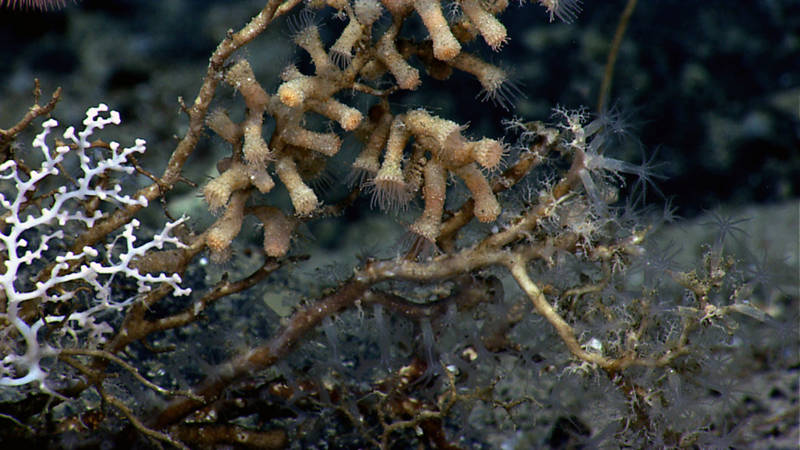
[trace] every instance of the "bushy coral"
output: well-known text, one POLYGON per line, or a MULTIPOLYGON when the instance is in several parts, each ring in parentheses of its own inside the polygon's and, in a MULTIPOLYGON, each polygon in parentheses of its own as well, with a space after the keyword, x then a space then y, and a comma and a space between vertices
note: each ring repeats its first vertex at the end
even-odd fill
POLYGON ((161 284, 169 285, 176 295, 188 295, 192 290, 180 288, 181 277, 177 273, 143 274, 135 266, 136 260, 167 245, 185 246, 170 233, 187 219, 167 222, 162 230, 147 241, 137 243, 135 232, 140 223, 134 219, 127 223, 119 234, 111 235, 103 250, 88 246, 76 250, 68 250, 73 242, 71 234, 78 230, 90 228, 103 216, 103 204, 147 206, 147 199, 124 194, 115 173, 131 174, 135 169, 129 160, 132 154, 145 152, 145 140, 137 140, 134 146, 123 148, 116 142, 105 144, 105 153, 98 158, 91 154, 100 146, 88 141, 96 131, 120 123, 120 115, 103 104, 87 110, 83 131, 76 132, 74 127, 67 128, 61 141, 52 149, 47 137, 59 124, 53 119, 44 121, 42 132, 34 138, 33 147, 41 151, 41 164, 37 169, 21 168, 17 161, 9 160, 0 165, 0 215, 3 219, 0 235, 0 260, 5 265, 0 280, 3 290, 4 356, 0 364, 0 386, 19 386, 34 384, 50 393, 63 382, 61 373, 49 377, 53 360, 64 346, 73 350, 101 348, 115 329, 105 320, 117 321, 119 312, 124 310, 142 294, 161 284), (136 293, 124 294, 111 286, 126 278, 136 282, 136 293), (80 171, 76 178, 63 170, 68 158, 77 159, 80 171), (48 196, 41 197, 45 186, 60 186, 48 196))
MULTIPOLYGON (((754 430, 730 425, 753 390, 730 376, 740 364, 757 362, 746 342, 766 342, 761 360, 778 359, 797 344, 761 338, 778 330, 793 330, 796 287, 777 267, 792 267, 767 256, 750 265, 736 260, 743 222, 717 213, 711 227, 717 232, 691 261, 682 260, 678 247, 653 238, 661 218, 644 207, 644 187, 658 177, 653 158, 634 165, 615 154, 616 121, 607 114, 595 117, 580 109, 557 108, 549 122, 510 120, 505 136, 481 136, 478 128, 431 106, 405 103, 408 94, 424 92, 431 80, 456 88, 458 71, 477 80, 485 96, 510 110, 517 92, 506 71, 479 55, 499 51, 515 34, 501 20, 508 1, 462 1, 453 15, 437 0, 312 1, 299 13, 300 1, 269 1, 241 30, 228 32, 212 55, 197 97, 182 106, 189 124, 157 175, 147 170, 134 155, 144 151, 143 140, 128 148, 90 136, 120 118, 104 106, 90 109, 82 133, 69 129, 51 150, 46 141, 53 119, 35 141, 41 161, 13 144, 33 121, 53 113, 60 91, 45 105, 36 104, 16 125, 0 132, 3 271, 0 328, 2 335, 2 417, 14 424, 2 440, 68 444, 100 438, 130 444, 133 428, 141 438, 133 443, 145 447, 152 440, 183 448, 235 445, 264 448, 535 447, 597 446, 670 447, 739 442, 754 430), (263 78, 251 43, 287 15, 292 41, 304 55, 284 68, 276 84, 263 78), (224 154, 198 172, 215 174, 203 183, 186 178, 189 168, 207 161, 198 154, 207 134, 223 140, 214 144, 224 154), (170 220, 181 191, 199 198, 201 218, 170 220), (335 228, 319 247, 308 243, 310 233, 330 224, 334 215, 362 220, 335 228), (158 232, 136 236, 140 218, 160 206, 158 232), (317 181, 348 170, 351 186, 321 189, 317 181), (362 251, 371 238, 378 249, 350 257, 332 253, 352 243, 362 251), (36 381, 52 398, 52 407, 37 403, 36 381), (408 245, 398 249, 394 237, 409 230, 408 245), (326 31, 331 14, 346 22, 326 31), (403 225, 379 235, 397 217, 403 225)), ((581 8, 578 1, 539 1, 550 17, 573 22, 581 8)), ((789 377, 774 382, 780 392, 793 392, 789 377)))

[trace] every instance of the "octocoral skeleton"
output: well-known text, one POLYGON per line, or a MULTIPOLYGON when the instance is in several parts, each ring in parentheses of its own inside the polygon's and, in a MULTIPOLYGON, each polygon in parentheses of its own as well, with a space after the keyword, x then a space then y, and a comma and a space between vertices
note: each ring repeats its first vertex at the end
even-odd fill
POLYGON ((99 159, 90 153, 94 145, 88 140, 96 130, 121 123, 119 114, 102 104, 87 111, 83 130, 78 132, 71 126, 62 135, 64 141, 51 151, 46 138, 59 125, 54 118, 43 122, 43 131, 33 140, 33 147, 41 150, 43 161, 37 170, 25 171, 12 158, 0 166, 0 260, 4 263, 0 277, 0 294, 7 305, 1 316, 17 330, 19 340, 0 361, 0 386, 18 386, 37 382, 44 391, 50 391, 46 359, 57 355, 59 346, 96 347, 105 341, 105 336, 114 330, 105 322, 110 315, 122 311, 138 297, 118 298, 111 285, 121 277, 136 281, 138 294, 150 291, 153 285, 168 284, 176 295, 188 295, 192 290, 180 288, 181 276, 175 275, 142 273, 136 268, 136 259, 155 249, 162 249, 165 244, 186 247, 170 232, 185 221, 185 217, 167 223, 161 231, 144 243, 138 243, 134 231, 140 223, 133 219, 101 250, 87 246, 76 252, 66 250, 71 244, 66 228, 77 230, 91 228, 103 215, 99 208, 86 215, 81 206, 93 201, 146 207, 148 203, 145 197, 134 198, 125 194, 118 183, 103 183, 114 173, 132 174, 135 170, 129 161, 131 154, 145 152, 145 140, 137 139, 134 146, 123 148, 116 142, 108 143, 110 153, 99 159), (49 196, 38 198, 35 193, 61 174, 69 154, 76 155, 82 173, 57 189, 49 196), (32 274, 49 265, 50 278, 36 282, 32 274), (45 313, 33 321, 30 311, 33 304, 45 313), (58 305, 69 304, 69 312, 61 313, 58 305))

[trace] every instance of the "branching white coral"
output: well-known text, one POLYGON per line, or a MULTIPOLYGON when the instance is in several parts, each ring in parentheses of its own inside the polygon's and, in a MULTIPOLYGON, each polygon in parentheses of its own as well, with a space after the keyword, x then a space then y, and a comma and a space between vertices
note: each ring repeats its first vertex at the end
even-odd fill
POLYGON ((104 342, 104 336, 113 331, 107 320, 122 311, 135 300, 136 296, 120 299, 112 291, 112 282, 120 276, 137 282, 137 295, 149 291, 154 285, 167 284, 173 288, 175 295, 188 295, 191 290, 181 288, 179 274, 141 274, 131 263, 152 249, 161 249, 164 245, 185 246, 170 232, 187 219, 167 223, 162 231, 143 243, 138 243, 134 232, 139 224, 136 220, 130 222, 101 250, 86 246, 77 253, 70 251, 70 229, 89 229, 103 214, 97 207, 90 216, 80 210, 90 201, 108 202, 119 205, 147 206, 145 197, 134 198, 124 193, 121 185, 113 182, 113 173, 130 174, 135 170, 128 159, 131 154, 145 152, 145 140, 137 139, 134 146, 123 148, 116 142, 109 143, 110 154, 98 161, 86 152, 92 148, 89 138, 97 130, 120 123, 119 113, 102 104, 88 110, 80 133, 70 126, 62 135, 64 140, 53 151, 48 144, 48 135, 59 125, 53 118, 43 123, 43 131, 33 140, 33 147, 41 150, 42 162, 36 170, 23 170, 14 159, 0 164, 0 281, 0 313, 1 353, 6 355, 0 361, 0 386, 18 386, 35 383, 48 392, 46 358, 58 355, 56 338, 62 336, 74 346, 95 347, 104 342), (62 173, 68 154, 77 157, 80 169, 79 176, 72 178, 62 173), (44 186, 58 181, 67 182, 54 191, 43 195, 44 186), (48 276, 36 277, 41 270, 48 271, 48 276), (69 301, 67 309, 56 307, 69 301))

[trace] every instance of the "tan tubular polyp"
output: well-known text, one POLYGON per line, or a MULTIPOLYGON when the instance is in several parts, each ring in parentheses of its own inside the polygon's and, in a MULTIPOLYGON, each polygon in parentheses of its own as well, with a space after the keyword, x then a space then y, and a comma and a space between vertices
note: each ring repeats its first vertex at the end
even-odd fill
POLYGON ((404 150, 410 135, 404 123, 404 115, 398 115, 393 119, 390 129, 383 161, 377 177, 385 177, 390 176, 395 179, 403 180, 402 168, 401 167, 404 150))
POLYGON ((294 108, 300 107, 306 99, 310 97, 316 92, 320 92, 323 86, 323 82, 316 77, 300 76, 300 77, 292 79, 281 84, 278 89, 278 95, 282 103, 287 106, 294 108))
POLYGON ((505 150, 501 142, 493 139, 483 138, 479 141, 475 142, 466 142, 462 145, 453 145, 452 150, 447 152, 446 164, 450 167, 459 167, 472 162, 477 162, 485 168, 490 169, 497 167, 501 160, 505 150))
POLYGON ((453 35, 447 22, 443 15, 439 0, 414 0, 414 7, 421 18, 430 35, 433 42, 434 55, 438 60, 447 61, 455 57, 461 51, 461 47, 458 41, 453 35))
POLYGON ((232 66, 226 75, 226 80, 229 84, 240 92, 244 98, 248 109, 259 111, 263 113, 269 100, 268 95, 256 80, 252 69, 247 60, 242 59, 232 66))
POLYGON ((446 195, 446 174, 444 169, 438 164, 433 161, 429 161, 424 168, 424 184, 423 189, 424 205, 424 210, 421 216, 411 227, 412 231, 434 243, 440 232, 442 216, 446 195))
POLYGON ((480 0, 461 0, 460 3, 462 9, 472 23, 479 31, 488 45, 496 51, 507 41, 507 31, 504 25, 493 15, 488 12, 481 4, 480 0))
POLYGON ((387 141, 392 122, 393 117, 391 113, 387 111, 381 116, 377 125, 370 135, 368 141, 359 155, 353 163, 353 168, 366 171, 372 174, 376 174, 380 166, 379 159, 380 153, 387 141))
POLYGON ((341 140, 335 133, 322 133, 311 131, 297 126, 293 126, 285 131, 280 135, 284 141, 295 146, 309 149, 330 157, 338 153, 341 145, 341 140))
POLYGON ((358 127, 363 118, 361 112, 356 109, 343 104, 331 97, 320 102, 314 101, 309 103, 310 109, 317 113, 337 122, 345 131, 351 131, 358 127))
POLYGON ((232 241, 240 233, 244 215, 244 207, 249 194, 244 191, 238 191, 232 195, 225 212, 212 226, 207 236, 206 241, 207 246, 215 253, 220 253, 227 249, 232 241))
POLYGON ((452 66, 457 69, 471 74, 476 77, 485 91, 489 93, 494 92, 502 86, 508 79, 506 72, 498 67, 488 63, 473 55, 461 51, 460 55, 447 62, 452 66))
POLYGON ((468 164, 458 169, 456 173, 465 183, 472 194, 475 203, 474 210, 474 214, 477 219, 482 222, 490 222, 496 219, 501 211, 500 205, 492 191, 490 186, 482 172, 473 164, 468 164))
POLYGON ((482 138, 480 141, 471 143, 472 152, 472 158, 485 168, 492 169, 496 167, 501 162, 505 149, 503 145, 500 141, 488 138, 482 138))
POLYGON ((249 177, 251 184, 257 188, 261 193, 267 193, 273 188, 275 184, 265 168, 255 168, 249 167, 248 169, 249 177))
POLYGON ((232 145, 236 145, 243 133, 241 127, 233 122, 224 110, 220 109, 214 109, 206 118, 206 125, 218 135, 232 145))
POLYGON ((243 125, 244 140, 243 145, 243 153, 246 161, 256 167, 260 167, 264 166, 272 159, 272 155, 262 135, 262 127, 263 113, 255 114, 253 110, 248 110, 248 114, 243 125))
POLYGON ((290 198, 297 214, 300 215, 307 215, 314 211, 317 206, 318 202, 317 198, 313 191, 303 181, 298 172, 294 162, 289 156, 285 156, 276 161, 275 168, 276 173, 289 192, 290 198))
POLYGON ((249 175, 246 166, 239 162, 233 162, 230 167, 218 177, 208 183, 204 189, 204 196, 208 204, 212 211, 219 209, 227 203, 229 198, 234 191, 248 187, 250 184, 249 175))
POLYGON ((315 66, 317 74, 331 73, 335 70, 325 49, 316 26, 309 26, 299 32, 295 38, 295 43, 306 51, 311 57, 315 66))
POLYGON ((270 206, 258 206, 251 210, 252 214, 256 216, 262 223, 264 236, 263 247, 266 254, 271 257, 282 257, 288 252, 290 245, 292 232, 294 227, 292 222, 280 209, 270 206))
POLYGON ((250 65, 247 60, 241 59, 226 73, 226 81, 240 92, 244 98, 248 109, 246 118, 242 127, 244 137, 243 150, 246 161, 257 166, 264 165, 271 157, 271 153, 262 136, 262 128, 264 112, 269 101, 269 97, 257 81, 250 65))
POLYGON ((451 153, 456 149, 447 147, 461 146, 466 142, 459 132, 464 128, 454 122, 431 115, 427 111, 420 109, 410 111, 406 114, 405 123, 410 131, 421 144, 433 152, 437 158, 446 159, 448 153, 451 153))
POLYGON ((363 34, 362 26, 355 18, 351 17, 349 22, 339 37, 330 49, 331 53, 337 54, 345 58, 349 61, 353 54, 353 48, 363 34))
POLYGON ((418 70, 410 65, 402 56, 396 48, 394 40, 396 33, 390 33, 388 30, 380 39, 376 46, 378 59, 385 65, 395 78, 398 86, 402 89, 409 90, 415 90, 421 83, 418 70))

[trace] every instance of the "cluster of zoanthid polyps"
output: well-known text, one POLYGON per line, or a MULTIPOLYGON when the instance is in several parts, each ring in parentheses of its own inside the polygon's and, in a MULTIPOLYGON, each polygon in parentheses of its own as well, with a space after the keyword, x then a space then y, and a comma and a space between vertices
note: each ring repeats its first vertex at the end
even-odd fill
MULTIPOLYGON (((270 94, 261 86, 247 59, 239 58, 224 71, 224 80, 242 96, 247 107, 243 121, 234 124, 225 110, 217 109, 207 115, 206 124, 233 147, 232 154, 218 164, 220 175, 205 186, 204 196, 211 211, 223 211, 205 239, 215 261, 228 259, 231 242, 240 232, 245 215, 254 215, 275 233, 265 236, 264 247, 272 257, 284 256, 297 219, 321 213, 322 202, 309 184, 324 172, 328 160, 340 151, 342 140, 332 127, 360 136, 364 146, 351 166, 354 178, 372 195, 372 204, 388 210, 401 208, 418 196, 424 201, 424 212, 408 229, 431 244, 440 234, 448 178, 455 177, 463 181, 475 203, 475 217, 482 222, 493 222, 502 210, 489 185, 487 172, 497 169, 507 148, 501 140, 482 137, 471 139, 464 134, 467 127, 421 109, 391 110, 390 97, 397 92, 417 89, 422 83, 419 69, 412 64, 421 63, 427 73, 439 80, 448 79, 455 70, 475 76, 482 88, 481 96, 507 108, 518 91, 503 69, 461 49, 479 36, 495 52, 509 39, 505 28, 496 17, 508 7, 508 2, 460 1, 461 15, 449 23, 444 17, 439 0, 401 1, 358 0, 354 2, 332 1, 318 5, 312 2, 310 8, 332 6, 348 23, 329 48, 323 41, 311 8, 290 19, 293 42, 307 53, 314 68, 314 74, 303 73, 294 64, 284 68, 276 94, 270 94), (268 193, 274 188, 273 173, 287 189, 297 218, 291 218, 271 206, 252 206, 255 192, 268 193), (420 41, 400 37, 401 29, 414 12, 419 15, 431 38, 420 41), (356 92, 375 99, 367 114, 335 98, 343 92, 356 92), (319 131, 308 128, 307 119, 310 113, 330 120, 329 129, 319 131), (387 9, 392 21, 387 28, 374 26, 387 9), (275 125, 269 138, 264 136, 268 117, 275 125)), ((553 14, 565 15, 563 2, 542 2, 553 14)))
POLYGON ((0 319, 0 331, 3 337, 0 365, 0 386, 19 386, 37 382, 43 390, 50 391, 46 358, 53 359, 62 347, 94 349, 114 330, 105 322, 110 318, 119 319, 119 314, 136 299, 135 295, 119 298, 111 284, 125 278, 137 282, 137 293, 147 292, 155 285, 168 284, 176 295, 187 295, 191 290, 180 288, 181 277, 177 274, 142 274, 135 267, 136 260, 154 249, 162 249, 165 245, 184 246, 171 232, 186 218, 167 223, 161 231, 145 242, 138 242, 134 233, 139 224, 135 219, 131 221, 101 249, 86 246, 76 252, 66 250, 73 241, 70 231, 90 228, 103 216, 101 203, 147 206, 146 198, 131 198, 115 180, 114 173, 130 174, 135 171, 128 157, 145 151, 145 141, 138 138, 133 146, 124 148, 114 141, 107 144, 107 153, 99 158, 92 154, 93 144, 88 140, 97 130, 120 123, 119 114, 101 103, 87 111, 82 132, 69 127, 52 150, 48 144, 48 136, 59 124, 52 119, 43 122, 43 131, 34 139, 33 146, 41 151, 42 161, 37 169, 23 168, 16 160, 9 160, 0 165, 0 283, 0 302, 4 307, 0 319), (76 157, 81 173, 75 179, 62 171, 76 157), (52 191, 43 192, 46 185, 61 186, 52 191), (35 277, 40 270, 46 277, 35 277))

